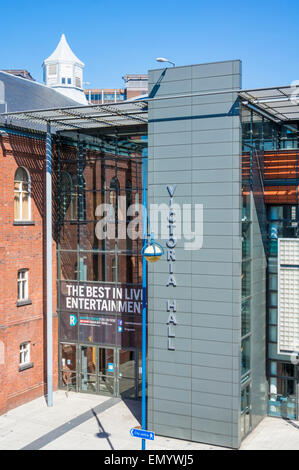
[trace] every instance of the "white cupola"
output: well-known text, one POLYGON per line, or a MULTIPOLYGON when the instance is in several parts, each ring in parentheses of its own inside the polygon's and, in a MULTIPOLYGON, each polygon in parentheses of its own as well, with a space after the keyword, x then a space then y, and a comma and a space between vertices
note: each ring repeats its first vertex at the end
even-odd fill
POLYGON ((55 89, 69 98, 83 105, 87 105, 88 103, 83 91, 83 71, 85 64, 79 59, 76 56, 71 49, 64 34, 62 34, 59 44, 53 53, 43 62, 44 76, 44 82, 46 85, 55 89))

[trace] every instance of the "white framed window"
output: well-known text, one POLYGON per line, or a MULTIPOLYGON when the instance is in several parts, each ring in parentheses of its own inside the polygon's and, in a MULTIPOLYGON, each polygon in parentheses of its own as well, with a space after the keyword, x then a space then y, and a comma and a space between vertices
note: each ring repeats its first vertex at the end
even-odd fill
POLYGON ((15 173, 14 184, 14 221, 31 221, 31 184, 29 172, 23 167, 19 167, 15 173))
POLYGON ((48 74, 49 76, 53 76, 57 75, 57 65, 55 64, 50 64, 52 65, 48 65, 48 74))
POLYGON ((20 302, 28 300, 28 269, 23 269, 18 271, 17 288, 18 301, 20 302))
POLYGON ((25 342, 20 345, 20 366, 25 365, 30 363, 30 342, 25 342))

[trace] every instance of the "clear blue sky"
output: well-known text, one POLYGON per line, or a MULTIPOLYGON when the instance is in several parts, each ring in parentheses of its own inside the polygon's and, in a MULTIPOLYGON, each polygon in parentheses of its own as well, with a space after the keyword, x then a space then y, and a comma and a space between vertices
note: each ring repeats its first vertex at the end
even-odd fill
POLYGON ((126 2, 117 0, 53 0, 46 2, 35 0, 13 0, 1 2, 0 55, 0 68, 27 68, 38 81, 42 81, 41 64, 54 50, 62 33, 66 34, 67 39, 76 55, 85 62, 85 81, 91 82, 89 87, 122 87, 122 76, 128 73, 146 73, 148 69, 160 67, 155 61, 156 56, 167 57, 178 65, 183 65, 222 60, 239 59, 243 60, 243 88, 284 85, 299 79, 299 1, 289 2, 281 0, 216 0, 212 1, 192 0, 130 0, 126 2))

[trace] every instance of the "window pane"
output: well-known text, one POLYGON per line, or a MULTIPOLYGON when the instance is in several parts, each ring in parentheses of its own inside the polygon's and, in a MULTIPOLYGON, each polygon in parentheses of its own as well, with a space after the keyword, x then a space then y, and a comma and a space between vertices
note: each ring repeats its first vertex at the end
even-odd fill
POLYGON ((115 264, 113 265, 113 259, 115 259, 114 255, 110 254, 97 253, 87 252, 79 252, 80 265, 80 269, 79 271, 80 275, 79 279, 82 280, 94 281, 103 282, 114 282, 113 276, 116 277, 116 273, 115 264))
POLYGON ((278 369, 277 374, 279 376, 294 377, 295 375, 295 369, 293 364, 280 363, 279 361, 278 365, 278 369))
POLYGON ((63 370, 70 370, 75 371, 76 369, 76 347, 75 345, 63 344, 62 347, 62 366, 63 370))
POLYGON ((15 193, 14 200, 14 216, 15 220, 19 220, 20 218, 20 193, 15 193))
POLYGON ((21 299, 24 300, 25 298, 25 282, 22 281, 21 284, 21 299))
POLYGON ((23 193, 22 206, 22 213, 23 211, 22 218, 24 220, 28 220, 29 218, 29 197, 28 193, 23 193))
POLYGON ((269 336, 270 342, 272 342, 276 343, 277 341, 277 327, 275 326, 270 326, 269 331, 269 336))
POLYGON ((269 321, 270 325, 277 325, 277 309, 275 308, 270 308, 269 311, 269 321))
POLYGON ((15 174, 15 181, 18 182, 28 182, 28 175, 25 169, 23 168, 18 168, 15 174))
POLYGON ((60 279, 73 280, 78 280, 79 278, 78 257, 77 252, 64 251, 60 251, 60 266, 59 277, 60 279))
POLYGON ((242 359, 241 357, 242 364, 241 362, 242 367, 241 372, 243 376, 247 371, 251 370, 250 369, 250 337, 242 341, 241 351, 242 353, 242 359))
POLYGON ((277 307, 278 303, 278 294, 274 292, 271 292, 269 298, 270 306, 273 307, 277 307))
POLYGON ((244 336, 250 332, 250 300, 246 300, 248 301, 242 303, 242 336, 244 336))
POLYGON ((273 361, 271 361, 270 367, 270 371, 271 375, 272 375, 276 376, 277 374, 277 362, 273 361))
POLYGON ((278 289, 277 274, 269 274, 269 289, 272 290, 276 290, 278 289))
POLYGON ((242 225, 242 253, 243 259, 251 257, 250 256, 250 242, 251 228, 251 224, 247 222, 243 222, 242 225))
POLYGON ((114 373, 115 372, 109 370, 109 364, 113 364, 114 366, 114 350, 112 349, 99 348, 98 352, 99 362, 99 374, 102 375, 110 375, 114 373))
POLYGON ((82 346, 81 349, 81 370, 85 373, 91 374, 95 374, 96 372, 96 348, 94 347, 90 347, 82 346))
POLYGON ((251 265, 250 261, 248 262, 243 262, 242 265, 242 297, 246 297, 250 296, 251 288, 251 265))
POLYGON ((25 364, 30 362, 30 343, 28 343, 20 345, 20 364, 25 364))
POLYGON ((295 397, 296 393, 296 384, 294 380, 281 379, 277 379, 277 391, 278 395, 286 396, 295 397))

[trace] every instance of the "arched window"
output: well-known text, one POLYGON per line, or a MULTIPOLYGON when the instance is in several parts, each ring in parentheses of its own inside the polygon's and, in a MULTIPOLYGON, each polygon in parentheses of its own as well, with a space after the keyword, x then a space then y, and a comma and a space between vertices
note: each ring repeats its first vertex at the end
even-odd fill
POLYGON ((78 200, 78 220, 82 221, 86 221, 86 183, 83 174, 79 174, 76 180, 77 184, 76 183, 77 188, 78 200))
POLYGON ((120 190, 120 186, 117 177, 113 177, 110 182, 110 193, 109 197, 110 207, 110 213, 109 217, 110 221, 114 224, 114 235, 116 239, 118 236, 118 201, 120 190))
POLYGON ((63 171, 61 175, 61 217, 63 221, 65 219, 70 220, 74 220, 76 217, 77 202, 76 193, 71 175, 67 171, 63 171))
POLYGON ((14 184, 14 219, 17 221, 29 221, 31 217, 31 188, 30 177, 29 173, 25 168, 19 167, 15 173, 14 184))
POLYGON ((126 205, 127 211, 132 204, 132 184, 130 179, 127 179, 126 182, 126 205))
POLYGON ((116 207, 117 198, 119 195, 119 188, 120 188, 118 179, 116 178, 118 177, 114 177, 111 179, 110 186, 110 203, 113 207, 115 211, 116 207))
POLYGON ((128 227, 132 218, 131 216, 128 216, 128 212, 129 208, 132 204, 133 199, 132 196, 132 183, 130 179, 127 179, 126 182, 126 218, 127 238, 127 250, 132 250, 132 239, 129 235, 128 231, 128 227))

